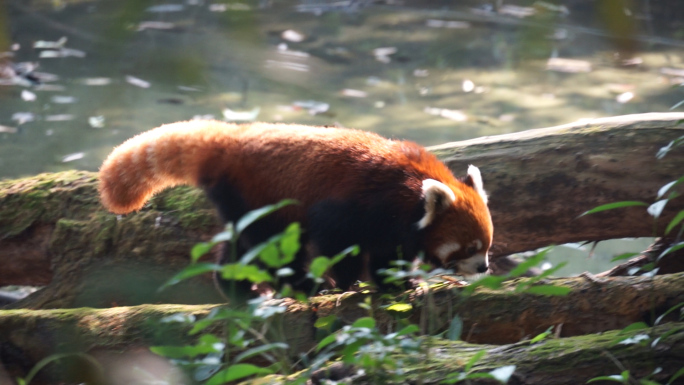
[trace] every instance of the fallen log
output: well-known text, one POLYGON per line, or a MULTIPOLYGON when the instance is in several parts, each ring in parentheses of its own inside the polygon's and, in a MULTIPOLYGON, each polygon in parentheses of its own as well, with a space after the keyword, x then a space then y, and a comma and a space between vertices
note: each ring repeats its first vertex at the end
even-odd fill
MULTIPOLYGON (((185 187, 168 190, 156 197, 140 212, 122 217, 106 213, 98 201, 96 175, 86 172, 68 172, 0 182, 0 284, 50 285, 19 305, 32 308, 45 308, 162 302, 221 301, 211 293, 211 282, 196 282, 172 294, 158 295, 155 288, 188 262, 188 250, 198 241, 206 240, 221 227, 211 206, 199 190, 185 187), (123 276, 134 280, 120 283, 123 276)), ((634 115, 594 120, 562 126, 446 144, 431 149, 446 162, 456 175, 463 174, 469 163, 478 165, 483 173, 495 227, 493 257, 559 243, 654 235, 653 221, 642 207, 618 209, 578 218, 581 213, 602 204, 626 200, 653 202, 660 186, 683 176, 684 151, 677 147, 662 159, 655 159, 655 153, 671 141, 684 135, 684 113, 634 115)), ((677 212, 684 209, 684 198, 671 200, 655 228, 659 233, 677 212)))
MULTIPOLYGON (((460 370, 470 355, 483 348, 489 351, 488 359, 480 363, 479 370, 514 364, 519 368, 516 384, 565 383, 582 383, 595 376, 620 373, 606 354, 611 354, 636 375, 644 375, 655 369, 652 365, 663 366, 664 374, 672 375, 680 367, 684 353, 684 325, 670 322, 678 320, 674 311, 657 328, 638 331, 649 336, 652 341, 659 336, 665 336, 653 350, 649 344, 614 345, 616 333, 595 334, 625 327, 634 322, 643 321, 652 325, 654 320, 673 306, 684 302, 684 273, 652 277, 618 277, 599 282, 578 278, 552 280, 553 284, 571 288, 568 296, 548 296, 514 292, 516 285, 526 280, 509 282, 500 290, 477 289, 473 295, 464 296, 462 289, 442 290, 414 302, 414 311, 408 318, 418 324, 434 326, 433 333, 445 329, 456 314, 464 321, 463 336, 466 341, 494 344, 515 343, 498 347, 482 345, 476 346, 444 341, 431 345, 432 352, 408 374, 426 376, 424 383, 436 383, 450 372, 460 370), (540 344, 520 343, 545 331, 553 326, 554 335, 561 338, 546 341, 540 344)), ((131 366, 150 359, 147 347, 153 345, 186 345, 195 343, 198 337, 187 334, 192 324, 179 322, 160 322, 164 318, 181 313, 203 318, 216 305, 144 305, 104 309, 0 310, 0 351, 5 368, 12 376, 23 376, 39 361, 54 354, 87 353, 106 361, 121 362, 111 357, 144 356, 126 364, 131 366)), ((288 307, 279 322, 286 325, 284 339, 289 345, 291 355, 309 351, 316 344, 314 322, 333 313, 346 324, 369 314, 357 305, 365 301, 366 294, 315 297, 310 304, 286 301, 281 304, 288 307)), ((372 300, 374 316, 380 330, 396 329, 398 315, 382 308, 383 301, 376 297, 372 300)), ((208 331, 221 335, 224 329, 217 325, 208 331)))

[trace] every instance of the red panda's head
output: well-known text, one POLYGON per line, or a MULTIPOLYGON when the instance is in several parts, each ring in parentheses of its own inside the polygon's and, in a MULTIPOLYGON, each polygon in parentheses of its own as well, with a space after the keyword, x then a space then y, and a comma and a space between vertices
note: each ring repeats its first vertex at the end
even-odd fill
POLYGON ((423 233, 423 247, 428 261, 453 270, 456 274, 469 275, 486 272, 488 268, 488 252, 492 242, 493 232, 493 226, 487 204, 487 196, 484 190, 479 168, 471 165, 468 169, 468 174, 463 182, 458 181, 454 184, 446 184, 433 179, 425 179, 422 183, 422 189, 425 208, 425 215, 415 224, 423 233))

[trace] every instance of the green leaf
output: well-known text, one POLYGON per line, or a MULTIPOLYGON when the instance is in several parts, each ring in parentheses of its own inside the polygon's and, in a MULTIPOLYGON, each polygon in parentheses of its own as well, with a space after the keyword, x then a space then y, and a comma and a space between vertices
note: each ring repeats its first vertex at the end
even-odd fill
POLYGON ((470 371, 475 364, 487 354, 487 350, 483 349, 474 354, 466 364, 464 368, 465 373, 470 372, 470 371))
POLYGON ((353 256, 357 256, 359 254, 360 250, 359 246, 358 245, 355 245, 348 247, 336 255, 332 257, 331 262, 332 260, 331 266, 339 262, 343 259, 349 255, 353 256))
POLYGON ((311 263, 309 267, 309 274, 314 278, 321 278, 329 268, 332 264, 330 259, 326 257, 316 257, 311 263))
POLYGON ((458 316, 454 316, 454 317, 450 323, 450 326, 447 333, 447 338, 450 340, 455 341, 460 339, 462 333, 463 325, 463 320, 458 316))
POLYGON ((539 251, 536 255, 535 255, 522 262, 509 272, 508 277, 518 277, 524 274, 530 269, 537 266, 544 260, 546 256, 552 249, 552 247, 547 247, 539 251))
POLYGON ((649 204, 644 202, 638 201, 622 201, 620 202, 616 202, 603 205, 594 208, 580 215, 579 217, 603 211, 619 208, 637 206, 649 206, 649 204))
POLYGON ((237 363, 246 359, 274 350, 278 349, 285 350, 289 349, 289 345, 285 343, 269 343, 253 348, 249 349, 241 353, 235 357, 234 362, 237 363))
POLYGON ((296 253, 300 250, 301 246, 300 242, 301 228, 300 223, 294 222, 289 225, 286 229, 282 238, 280 242, 280 249, 283 255, 283 258, 281 262, 281 266, 287 265, 294 260, 296 253))
POLYGON ((670 247, 664 251, 657 257, 656 261, 658 261, 664 256, 668 254, 684 248, 684 242, 680 242, 670 247))
POLYGON ((463 380, 466 379, 466 374, 463 372, 457 372, 453 373, 449 373, 444 380, 441 381, 440 384, 453 384, 463 380))
POLYGON ((638 330, 648 329, 649 327, 646 323, 642 322, 637 322, 629 325, 621 330, 619 334, 621 334, 633 331, 638 330))
POLYGON ((666 311, 655 320, 654 325, 654 326, 659 324, 662 320, 665 317, 672 312, 684 307, 684 303, 680 303, 672 307, 666 311))
POLYGON ((200 258, 204 255, 208 253, 215 244, 206 242, 202 242, 194 245, 191 251, 191 259, 192 263, 195 263, 200 258))
POLYGON ((290 199, 286 199, 272 205, 268 205, 258 209, 250 211, 240 218, 235 227, 238 234, 242 233, 246 227, 257 221, 282 208, 286 206, 299 203, 295 200, 290 199))
POLYGON ((273 279, 267 271, 259 269, 258 266, 252 265, 245 265, 238 263, 234 264, 227 264, 220 267, 221 277, 227 280, 237 280, 235 281, 247 280, 253 283, 271 282, 273 279))
POLYGON ((533 338, 530 342, 532 344, 543 340, 547 338, 551 334, 553 327, 554 326, 550 326, 545 332, 541 333, 533 338))
POLYGON ((227 242, 231 242, 235 240, 235 235, 234 228, 233 224, 230 222, 225 225, 224 231, 218 233, 212 238, 212 242, 214 243, 227 242))
POLYGON ((419 331, 421 329, 416 325, 414 323, 403 328, 399 331, 397 332, 397 336, 401 336, 415 333, 419 331))
POLYGON ((682 367, 671 377, 667 383, 667 385, 673 384, 675 380, 684 375, 684 367, 682 367))
POLYGON ((564 267, 569 263, 566 262, 562 262, 549 269, 545 270, 540 274, 538 276, 534 277, 534 282, 537 282, 546 278, 550 276, 564 267))
POLYGON ((201 343, 196 345, 176 346, 154 346, 150 347, 150 351, 161 356, 172 359, 191 358, 197 357, 199 355, 221 352, 223 348, 223 343, 201 343))
POLYGON ((637 255, 640 255, 640 253, 636 252, 630 252, 628 253, 624 253, 616 256, 611 259, 611 262, 613 262, 631 258, 637 255))
MULTIPOLYGON (((104 373, 104 370, 100 363, 96 359, 89 355, 84 353, 60 353, 50 355, 36 363, 32 368, 27 375, 23 380, 26 384, 30 384, 34 377, 47 365, 53 362, 69 357, 78 357, 88 362, 92 367, 88 369, 95 369, 101 377, 104 373)), ((85 365, 81 365, 80 369, 85 369, 85 365)))
POLYGON ((315 321, 314 326, 316 328, 322 329, 326 329, 330 326, 338 319, 337 315, 333 314, 323 317, 319 318, 315 321))
POLYGON ((265 248, 268 247, 270 240, 259 244, 253 247, 241 256, 240 263, 246 265, 250 264, 257 257, 258 257, 265 248))
POLYGON ((175 275, 160 287, 160 291, 170 286, 178 283, 182 281, 198 275, 204 274, 208 272, 220 271, 223 267, 221 265, 213 263, 196 263, 188 266, 175 275))
POLYGON ((658 192, 657 195, 656 199, 660 199, 662 197, 673 187, 680 183, 684 182, 684 177, 680 177, 680 178, 674 181, 668 183, 661 187, 658 192))
POLYGON ((319 342, 316 348, 317 353, 319 351, 328 345, 336 341, 337 339, 337 334, 333 334, 329 335, 319 342))
POLYGON ((280 267, 280 253, 278 249, 275 244, 271 243, 267 243, 265 247, 261 251, 259 254, 259 259, 263 262, 269 267, 274 268, 280 267))
POLYGON ((620 375, 613 375, 609 376, 602 376, 593 378, 587 381, 587 383, 589 383, 599 381, 608 381, 619 382, 624 383, 624 381, 620 375))
POLYGON ((500 288, 502 284, 507 278, 506 276, 500 276, 488 275, 473 282, 464 288, 464 294, 471 294, 477 288, 481 286, 494 290, 500 288))
POLYGON ((218 372, 207 381, 205 385, 219 385, 223 384, 257 374, 263 375, 272 373, 272 371, 268 369, 255 366, 251 364, 234 364, 218 372))
POLYGON ((571 292, 571 288, 561 286, 549 285, 537 285, 529 287, 524 291, 531 294, 545 295, 552 296, 565 296, 571 292))
POLYGON ((352 327, 359 328, 367 328, 372 329, 375 327, 376 323, 375 319, 374 319, 370 317, 364 317, 357 319, 352 325, 352 327))
POLYGON ((683 210, 678 213, 668 225, 665 231, 665 234, 667 234, 683 220, 684 220, 684 210, 683 210))

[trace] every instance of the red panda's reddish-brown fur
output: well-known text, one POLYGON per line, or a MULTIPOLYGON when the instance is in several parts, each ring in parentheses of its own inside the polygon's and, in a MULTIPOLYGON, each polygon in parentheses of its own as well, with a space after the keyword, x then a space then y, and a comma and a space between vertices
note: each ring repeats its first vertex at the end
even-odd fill
MULTIPOLYGON (((356 130, 263 123, 240 125, 211 121, 190 121, 165 125, 131 138, 113 151, 100 169, 100 191, 103 204, 112 212, 122 214, 140 209, 151 196, 163 189, 174 185, 191 184, 205 189, 225 220, 235 220, 247 211, 288 198, 299 200, 300 204, 275 213, 269 223, 255 227, 252 243, 264 240, 290 222, 299 221, 306 231, 304 241, 313 243, 302 248, 304 252, 336 253, 344 241, 361 243, 362 252, 369 254, 372 267, 387 267, 390 253, 396 258, 397 247, 402 245, 412 255, 423 249, 433 263, 459 269, 457 263, 477 255, 485 258, 492 239, 492 225, 483 190, 472 175, 462 181, 454 177, 448 168, 433 155, 415 143, 389 140, 375 134, 356 130), (435 211, 423 229, 415 224, 426 215, 429 206, 435 211), (439 187, 431 190, 426 180, 434 180, 439 187), (428 206, 426 195, 437 202, 428 206), (378 241, 371 239, 376 230, 378 241)), ((346 283, 357 278, 362 273, 337 272, 352 275, 341 280, 346 283)), ((310 255, 298 257, 298 269, 303 269, 310 255)))

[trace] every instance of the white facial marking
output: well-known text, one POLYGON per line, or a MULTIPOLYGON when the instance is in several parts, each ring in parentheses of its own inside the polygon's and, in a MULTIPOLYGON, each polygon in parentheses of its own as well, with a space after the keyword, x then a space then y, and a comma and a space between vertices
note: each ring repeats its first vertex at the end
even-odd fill
POLYGON ((433 179, 426 179, 422 181, 422 186, 423 196, 425 200, 425 215, 416 224, 419 230, 428 226, 434 219, 438 213, 439 209, 449 204, 453 203, 456 199, 454 192, 449 187, 442 183, 433 179))
POLYGON ((483 242, 479 239, 474 241, 474 244, 477 249, 477 250, 481 250, 483 246, 483 242))
POLYGON ((461 245, 458 243, 448 243, 440 246, 435 250, 435 253, 439 259, 443 262, 446 262, 446 259, 453 253, 461 249, 461 245))
POLYGON ((456 267, 456 273, 461 274, 466 276, 471 275, 483 273, 487 270, 483 271, 482 270, 488 267, 488 253, 479 253, 471 257, 461 261, 457 262, 456 267))
POLYGON ((483 183, 481 175, 479 168, 473 165, 469 165, 467 172, 467 174, 473 182, 474 187, 476 191, 482 198, 485 204, 489 203, 488 202, 488 198, 486 193, 483 187, 483 183))

